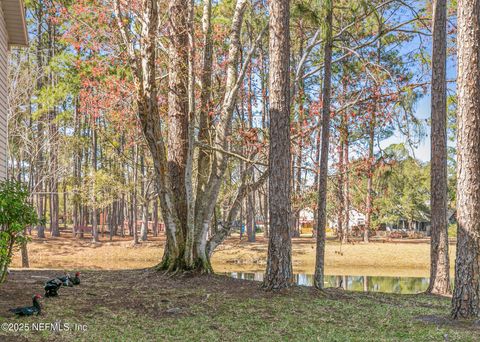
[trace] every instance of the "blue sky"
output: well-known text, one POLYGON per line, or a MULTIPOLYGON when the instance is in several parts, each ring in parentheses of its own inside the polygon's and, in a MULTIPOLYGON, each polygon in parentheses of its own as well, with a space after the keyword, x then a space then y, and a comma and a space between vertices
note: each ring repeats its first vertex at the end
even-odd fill
MULTIPOLYGON (((418 146, 412 148, 411 153, 418 159, 425 162, 430 160, 430 127, 426 125, 425 130, 425 135, 418 146)), ((423 97, 417 102, 415 116, 423 121, 430 119, 430 94, 428 94, 423 97)), ((392 144, 406 143, 406 137, 397 130, 394 135, 391 137, 382 141, 380 145, 382 149, 392 144)))

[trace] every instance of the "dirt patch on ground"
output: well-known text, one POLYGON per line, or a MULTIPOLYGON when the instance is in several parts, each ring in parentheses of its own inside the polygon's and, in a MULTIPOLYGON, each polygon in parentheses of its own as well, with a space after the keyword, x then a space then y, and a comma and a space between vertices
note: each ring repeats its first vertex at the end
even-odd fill
POLYGON ((447 316, 425 315, 421 316, 415 318, 415 320, 422 322, 426 324, 432 324, 438 326, 446 326, 459 329, 468 329, 473 331, 480 332, 480 320, 454 320, 450 318, 452 317, 447 316))
MULTIPOLYGON (((187 274, 172 276, 168 276, 161 272, 150 269, 141 270, 81 271, 81 284, 72 288, 68 287, 60 288, 58 297, 42 299, 44 313, 58 312, 61 308, 72 307, 79 317, 91 315, 93 307, 101 306, 118 313, 126 309, 139 314, 147 314, 157 317, 181 315, 188 315, 190 306, 201 304, 207 305, 213 293, 240 299, 272 298, 272 296, 291 295, 304 290, 297 287, 274 294, 262 290, 259 282, 238 279, 217 275, 194 276, 187 274)), ((0 317, 13 317, 8 308, 30 305, 32 296, 37 293, 43 295, 43 286, 47 280, 62 274, 54 270, 32 270, 28 271, 12 271, 7 282, 0 287, 0 317)), ((343 291, 333 289, 324 293, 330 297, 341 298, 345 297, 343 291)), ((311 293, 321 295, 317 290, 309 289, 311 293)))

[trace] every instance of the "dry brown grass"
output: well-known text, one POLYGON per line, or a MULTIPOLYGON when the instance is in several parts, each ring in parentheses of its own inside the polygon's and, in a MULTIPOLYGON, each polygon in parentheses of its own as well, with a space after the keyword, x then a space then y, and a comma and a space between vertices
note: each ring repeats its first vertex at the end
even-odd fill
MULTIPOLYGON (((116 238, 113 242, 104 237, 100 243, 92 244, 89 239, 77 240, 66 237, 41 239, 34 238, 28 245, 31 268, 80 269, 130 269, 152 267, 160 261, 163 251, 164 237, 153 238, 136 246, 132 245, 130 239, 116 238)), ((342 245, 335 241, 328 241, 326 249, 326 273, 341 275, 398 276, 412 276, 425 277, 429 275, 429 244, 427 240, 419 241, 378 242, 367 244, 359 243, 342 245)), ((267 242, 261 236, 256 243, 249 243, 244 240, 240 241, 237 237, 232 237, 219 247, 212 259, 215 271, 220 273, 232 271, 260 271, 264 269, 267 250, 267 242)), ((315 243, 313 238, 299 238, 293 240, 293 259, 295 272, 314 273, 315 243)), ((12 267, 16 268, 21 266, 20 256, 18 251, 15 255, 12 267)), ((451 261, 455 254, 455 246, 451 244, 451 261)))

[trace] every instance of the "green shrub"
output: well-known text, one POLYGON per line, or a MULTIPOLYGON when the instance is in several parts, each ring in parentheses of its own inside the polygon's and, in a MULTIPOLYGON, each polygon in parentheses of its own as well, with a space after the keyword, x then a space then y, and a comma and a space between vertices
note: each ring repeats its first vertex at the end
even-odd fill
POLYGON ((27 238, 24 234, 24 231, 27 226, 33 225, 38 223, 38 219, 34 207, 28 202, 29 194, 25 187, 20 183, 13 181, 1 181, 0 184, 0 283, 5 282, 8 267, 11 263, 14 246, 18 244, 26 243, 27 238))

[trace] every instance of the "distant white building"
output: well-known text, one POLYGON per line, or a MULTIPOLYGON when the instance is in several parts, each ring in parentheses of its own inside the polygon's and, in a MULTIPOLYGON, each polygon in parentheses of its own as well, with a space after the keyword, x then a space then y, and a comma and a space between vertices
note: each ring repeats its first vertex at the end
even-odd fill
POLYGON ((314 221, 314 212, 310 208, 306 208, 301 210, 300 209, 299 216, 300 222, 314 221))
MULTIPOLYGON (((353 208, 351 208, 349 212, 349 220, 348 227, 351 229, 356 227, 360 227, 365 226, 366 222, 366 218, 365 214, 362 213, 353 208)), ((338 222, 336 218, 334 220, 330 219, 328 222, 329 227, 335 230, 338 226, 338 222)))
POLYGON ((311 208, 305 208, 299 211, 299 233, 302 234, 313 234, 314 223, 315 219, 314 212, 311 208))

